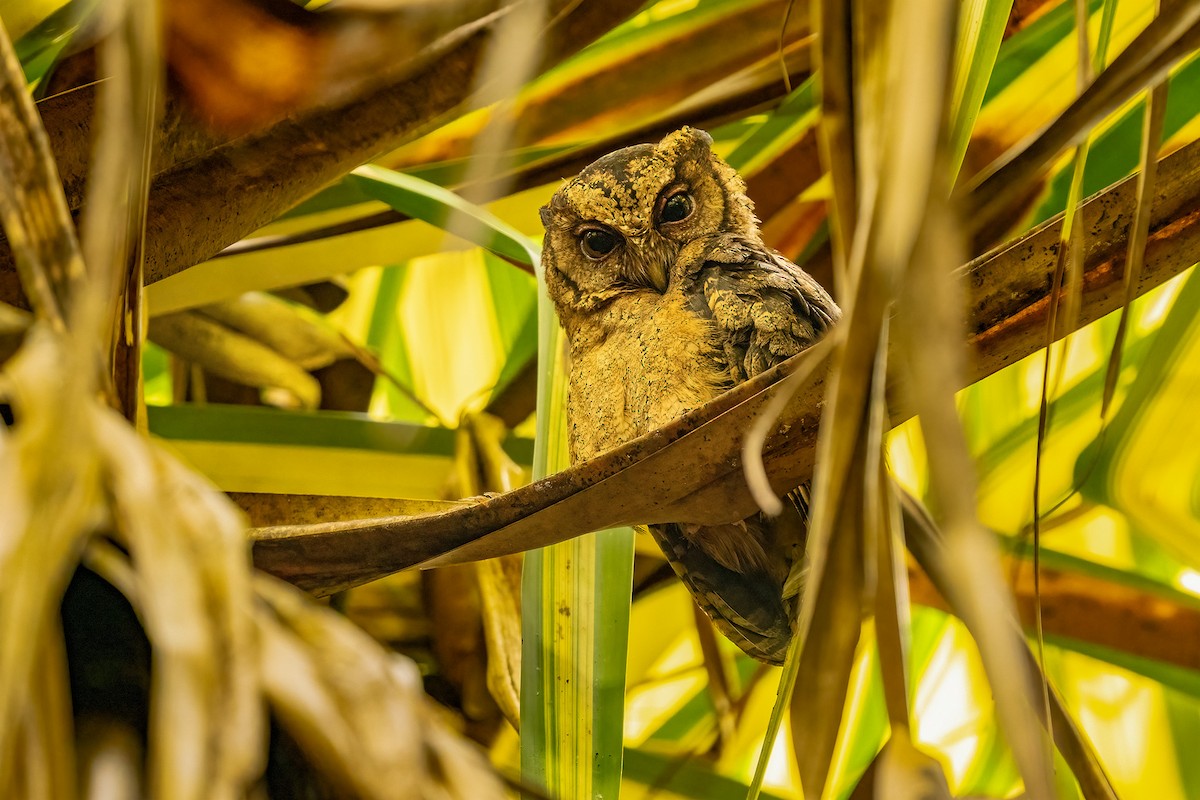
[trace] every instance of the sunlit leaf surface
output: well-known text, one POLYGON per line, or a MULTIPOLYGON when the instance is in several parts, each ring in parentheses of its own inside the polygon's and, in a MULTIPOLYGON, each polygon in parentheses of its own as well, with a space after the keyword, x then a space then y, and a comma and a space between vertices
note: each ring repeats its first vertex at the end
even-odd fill
MULTIPOLYGON (((466 77, 490 38, 460 29, 419 55, 431 72, 393 107, 405 136, 361 135, 375 162, 285 190, 292 208, 259 230, 213 226, 224 239, 190 249, 220 256, 159 271, 145 292, 151 342, 142 355, 149 432, 246 508, 259 528, 323 521, 327 509, 401 515, 434 512, 454 500, 455 440, 468 416, 488 410, 509 424, 504 452, 538 478, 568 466, 561 420, 562 357, 534 274, 541 228, 538 212, 559 183, 605 152, 690 124, 711 130, 717 151, 745 177, 767 241, 831 287, 851 253, 855 225, 896 232, 924 213, 924 176, 901 182, 909 161, 882 166, 887 103, 919 93, 895 114, 936 105, 911 87, 934 31, 885 47, 872 23, 847 31, 856 66, 840 90, 827 22, 834 7, 862 16, 875 4, 760 0, 660 0, 644 4, 580 4, 613 16, 600 39, 564 61, 563 33, 529 32, 548 58, 508 104, 478 106, 466 77), (246 292, 277 292, 271 306, 298 328, 342 343, 328 365, 203 309, 240 302, 246 292), (197 318, 239 338, 236 352, 166 334, 163 321, 197 318), (839 209, 884 209, 887 219, 830 217, 830 200, 839 209), (494 154, 493 126, 511 123, 511 138, 494 154), (875 190, 895 202, 868 204, 875 190)), ((893 736, 884 689, 889 657, 876 646, 874 604, 836 669, 824 661, 812 674, 838 674, 847 694, 795 709, 775 741, 763 743, 780 673, 755 663, 710 629, 647 536, 624 530, 568 542, 526 558, 521 743, 505 721, 481 712, 470 684, 429 643, 441 636, 429 605, 451 602, 410 572, 339 597, 350 617, 417 660, 426 687, 501 766, 563 798, 744 798, 761 747, 770 755, 762 797, 801 798, 801 773, 825 779, 825 798, 889 797, 875 779, 891 775, 892 791, 934 787, 940 773, 954 796, 1010 798, 1025 790, 996 698, 978 643, 918 567, 907 571, 915 604, 905 628, 910 737, 893 736)), ((957 392, 956 407, 978 483, 971 511, 1004 556, 1000 562, 1036 653, 1032 610, 1042 603, 1046 675, 1093 746, 1119 798, 1199 798, 1200 638, 1200 277, 1194 268, 1132 302, 1108 417, 1100 415, 1119 311, 1075 331, 1052 364, 1040 474, 1040 597, 1031 574, 1034 478, 1045 349, 957 392)), ((1089 53, 1101 44, 1104 13, 1113 11, 1101 67, 1140 46, 1159 9, 1156 0, 961 0, 958 11, 943 144, 951 162, 933 183, 967 188, 1042 133, 1078 96, 1076 8, 1087 6, 1089 53)), ((41 106, 49 125, 61 125, 73 94, 92 102, 92 73, 53 72, 66 54, 95 44, 97 2, 0 2, 31 90, 69 92, 41 106)), ((984 226, 970 218, 966 258, 1013 239, 1072 205, 1073 149, 1044 155, 1047 167, 1007 192, 984 226)), ((1088 126, 1079 198, 1107 189, 1139 168, 1146 94, 1139 85, 1119 97, 1112 113, 1088 126)), ((280 179, 237 141, 204 138, 185 117, 169 116, 156 196, 167 208, 173 184, 191 163, 225 164, 247 196, 280 179)), ((1180 152, 1200 139, 1200 29, 1193 20, 1170 53, 1161 155, 1180 152)), ((889 472, 942 522, 934 459, 943 433, 909 420, 885 435, 889 472)), ((303 165, 322 159, 337 124, 336 104, 315 129, 300 110, 273 130, 298 130, 298 142, 262 163, 303 165)), ((150 226, 153 258, 208 226, 214 209, 239 207, 226 187, 184 215, 186 224, 150 226)), ((288 597, 263 590, 275 608, 265 662, 329 628, 293 629, 288 597)), ((51 130, 72 210, 78 211, 87 156, 61 130, 51 130)), ((1196 245, 1194 202, 1151 232, 1180 247, 1196 245)), ((1067 762, 1055 755, 1055 793, 1083 798, 1067 762)), ((20 299, 9 260, 0 265, 0 298, 20 299)), ((364 26, 413 4, 400 2, 361 13, 364 26)), ((830 525, 843 533, 871 527, 848 511, 830 525)), ((842 610, 858 615, 858 588, 843 580, 842 610)), ((894 372, 889 375, 888 402, 908 402, 894 372)), ((1164 2, 1164 12, 1196 14, 1197 2, 1164 2)), ((273 684, 277 702, 302 702, 283 682, 273 684)), ((99 556, 119 581, 123 554, 99 556)), ((549 16, 576 14, 575 3, 549 3, 549 16)), ((862 483, 838 493, 857 509, 862 483)), ((858 579, 875 591, 874 561, 858 579)), ((1089 236, 1114 226, 1104 211, 1089 236)), ((463 4, 483 20, 493 5, 463 4)), ((853 392, 867 393, 867 363, 853 392)), ((38 649, 39 664, 62 656, 38 649)))

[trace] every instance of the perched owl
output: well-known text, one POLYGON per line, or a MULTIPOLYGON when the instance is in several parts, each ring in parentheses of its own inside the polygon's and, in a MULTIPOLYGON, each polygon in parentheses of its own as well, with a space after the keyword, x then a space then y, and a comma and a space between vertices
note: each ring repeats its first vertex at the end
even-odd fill
MULTIPOLYGON (((841 314, 829 295, 806 272, 764 245, 742 178, 711 151, 711 136, 685 126, 657 143, 628 147, 599 159, 561 187, 540 213, 546 230, 543 259, 548 290, 569 340, 571 359, 568 408, 571 460, 587 459, 661 426, 815 343, 841 314)), ((783 597, 783 586, 793 563, 803 556, 806 508, 798 492, 784 514, 771 520, 759 514, 736 524, 713 526, 670 524, 651 526, 652 534, 677 573, 718 628, 748 654, 767 663, 781 663, 792 634, 795 597, 783 597)))

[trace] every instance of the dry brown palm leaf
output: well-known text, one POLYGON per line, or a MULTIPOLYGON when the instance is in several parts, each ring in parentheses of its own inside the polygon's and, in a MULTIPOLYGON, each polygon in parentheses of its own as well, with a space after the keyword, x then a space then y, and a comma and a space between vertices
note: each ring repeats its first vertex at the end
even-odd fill
MULTIPOLYGON (((830 165, 834 200, 830 210, 831 232, 836 264, 848 264, 850 244, 857 217, 858 191, 856 184, 855 141, 856 136, 852 92, 853 81, 851 64, 853 44, 850 38, 851 4, 834 0, 821 0, 818 4, 818 28, 822 31, 818 63, 823 75, 821 101, 821 123, 818 131, 822 162, 830 165)), ((835 296, 843 296, 846 276, 838 275, 834 287, 835 296)))
POLYGON ((102 577, 112 576, 139 616, 152 648, 147 788, 154 797, 238 797, 262 770, 266 718, 259 700, 260 674, 254 661, 257 644, 252 619, 251 571, 237 544, 242 519, 203 480, 145 440, 114 414, 93 408, 89 420, 103 464, 102 485, 111 496, 113 525, 109 535, 125 552, 106 561, 94 561, 102 577), (179 719, 192 720, 186 732, 179 729, 179 719))
MULTIPOLYGON (((851 3, 848 18, 827 20, 849 26, 831 33, 831 44, 848 34, 856 148, 849 152, 826 148, 830 174, 847 182, 836 185, 833 202, 837 235, 846 237, 834 261, 839 289, 844 290, 843 317, 832 339, 832 365, 817 445, 816 468, 811 496, 812 512, 803 564, 794 565, 787 589, 801 594, 796 637, 781 679, 780 703, 793 691, 789 704, 793 749, 805 797, 816 800, 825 793, 865 610, 872 608, 879 585, 873 576, 881 529, 878 472, 884 444, 885 388, 892 306, 929 192, 940 115, 937 111, 949 62, 947 8, 928 2, 901 14, 896 4, 870 9, 863 3, 851 3), (934 28, 919 53, 909 53, 904 43, 916 21, 934 28), (889 81, 903 52, 907 79, 895 86, 889 81)), ((848 130, 840 115, 821 127, 827 143, 848 130)), ((907 730, 907 710, 892 718, 893 732, 907 730)), ((831 80, 836 89, 847 77, 841 74, 831 80)), ((766 766, 761 755, 756 779, 766 766)))
MULTIPOLYGON (((521 580, 523 564, 523 556, 514 554, 481 561, 475 565, 482 604, 482 619, 487 651, 487 686, 504 716, 513 727, 519 730, 521 667, 521 580)), ((509 457, 501 445, 508 431, 504 424, 490 415, 480 414, 469 418, 466 422, 480 469, 481 482, 471 494, 478 494, 481 488, 487 492, 504 492, 526 481, 523 472, 509 457)))
POLYGON ((128 597, 151 642, 149 733, 144 778, 140 747, 122 744, 118 719, 93 719, 89 730, 118 737, 89 740, 82 755, 93 765, 92 743, 109 758, 106 767, 164 797, 243 797, 260 778, 266 749, 266 707, 335 785, 351 787, 363 797, 389 798, 401 784, 420 797, 500 797, 499 784, 482 755, 465 747, 429 709, 413 664, 387 653, 341 617, 318 607, 299 591, 265 578, 253 581, 240 514, 220 493, 147 440, 87 391, 76 343, 38 327, 3 377, 18 424, 0 440, 0 460, 9 494, 0 565, 0 635, 9 640, 0 664, 0 741, 9 742, 0 761, 0 785, 12 796, 73 796, 66 779, 73 774, 68 674, 52 657, 62 649, 62 632, 54 622, 66 581, 81 558, 128 597), (19 699, 30 685, 42 687, 30 702, 19 699), (27 756, 19 770, 12 758, 27 756))
MULTIPOLYGON (((804 585, 797 634, 799 651, 791 703, 792 739, 805 797, 822 797, 838 734, 862 615, 873 610, 891 739, 879 773, 891 796, 912 796, 935 789, 930 777, 941 779, 942 795, 947 794, 939 766, 917 770, 911 740, 903 645, 907 631, 901 611, 908 597, 891 548, 900 541, 891 523, 891 499, 883 465, 888 404, 884 391, 891 349, 907 394, 923 398, 903 372, 911 347, 902 323, 912 314, 952 325, 941 329, 942 337, 962 349, 963 336, 956 326, 964 305, 959 297, 925 296, 912 285, 927 284, 930 273, 943 274, 947 284, 960 261, 952 248, 932 253, 931 243, 955 242, 945 199, 950 190, 947 124, 957 5, 939 0, 909 5, 891 4, 883 15, 857 4, 850 19, 854 57, 857 160, 839 171, 855 175, 858 205, 844 277, 847 297, 818 444, 817 463, 804 571, 796 576, 804 585), (907 44, 924 36, 924 46, 915 52, 907 44), (897 346, 889 346, 894 315, 897 346), (902 70, 906 80, 897 83, 890 77, 902 70)), ((1026 746, 1034 716, 1004 718, 1017 763, 1027 786, 1039 797, 1049 785, 1050 761, 1040 749, 1026 746)), ((1029 705, 1022 692, 995 681, 996 669, 989 669, 996 693, 1011 708, 1029 705)), ((831 151, 833 173, 847 155, 831 151)), ((980 643, 990 668, 997 653, 980 643)), ((794 680, 785 666, 784 682, 794 680)))
POLYGON ((898 737, 894 735, 885 745, 879 756, 878 769, 875 778, 875 796, 892 800, 951 800, 952 796, 941 763, 931 756, 917 748, 906 735, 898 737))
MULTIPOLYGON (((71 706, 57 607, 82 549, 101 515, 101 491, 97 481, 100 466, 87 429, 76 382, 28 356, 15 358, 10 371, 3 376, 4 395, 18 414, 25 402, 42 412, 13 433, 0 428, 0 472, 3 476, 5 514, 0 525, 0 667, 0 791, 18 797, 37 787, 66 789, 61 782, 73 773, 74 750, 68 717, 64 730, 63 711, 71 706)), ((48 335, 40 331, 31 333, 25 351, 44 342, 48 335)))
POLYGON ((255 590, 261 603, 255 615, 264 695, 280 721, 305 752, 343 791, 381 800, 394 797, 451 798, 503 797, 502 785, 481 753, 448 729, 425 696, 419 673, 412 661, 384 652, 375 641, 335 612, 314 606, 301 591, 262 575, 255 580, 255 590))
POLYGON ((58 185, 44 132, 35 123, 36 115, 10 41, 0 24, 0 177, 9 188, 0 201, 0 220, 14 247, 19 272, 28 285, 39 322, 27 336, 22 353, 0 379, 0 393, 18 415, 37 409, 14 434, 0 431, 0 469, 4 471, 5 515, 0 528, 0 724, 0 791, 10 795, 73 793, 74 749, 68 710, 71 706, 58 605, 86 541, 103 521, 100 459, 87 418, 95 378, 77 343, 54 352, 53 343, 62 341, 73 292, 84 281, 83 262, 58 185))
MULTIPOLYGON (((430 616, 437 634, 432 646, 445 675, 458 690, 463 702, 462 709, 468 719, 483 721, 499 712, 513 727, 519 729, 520 707, 521 619, 520 615, 522 555, 514 554, 470 564, 454 565, 424 573, 430 616)), ((507 430, 499 420, 484 414, 467 414, 461 419, 456 438, 454 478, 447 492, 453 496, 475 496, 509 491, 525 481, 522 471, 501 448, 507 430)))
MULTIPOLYGON (((896 363, 904 403, 918 414, 928 453, 931 490, 945 521, 948 548, 960 559, 959 584, 960 609, 971 621, 971 627, 996 703, 997 716, 1030 797, 1052 798, 1054 769, 1049 737, 1040 729, 1036 685, 1031 676, 1041 674, 1021 658, 1025 650, 1004 633, 1016 618, 1011 596, 1006 592, 995 539, 978 521, 975 509, 975 469, 955 406, 955 392, 961 387, 969 370, 963 344, 964 324, 962 287, 954 268, 966 250, 964 226, 957 217, 958 209, 948 201, 950 172, 943 163, 932 170, 945 180, 930 198, 912 250, 904 256, 909 263, 896 305, 896 363)), ((935 792, 929 770, 937 766, 902 737, 893 738, 892 769, 911 769, 912 787, 923 785, 935 792)), ((890 780, 882 768, 879 780, 890 780)))

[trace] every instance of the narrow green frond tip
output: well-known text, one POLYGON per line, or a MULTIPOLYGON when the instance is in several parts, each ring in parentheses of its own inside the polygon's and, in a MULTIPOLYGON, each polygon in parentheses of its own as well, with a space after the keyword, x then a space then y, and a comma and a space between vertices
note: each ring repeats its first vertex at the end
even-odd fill
POLYGON ((471 203, 449 190, 430 182, 399 172, 375 165, 365 165, 353 171, 349 177, 365 194, 412 218, 426 222, 475 244, 505 259, 533 268, 537 265, 541 250, 535 242, 482 207, 471 203))

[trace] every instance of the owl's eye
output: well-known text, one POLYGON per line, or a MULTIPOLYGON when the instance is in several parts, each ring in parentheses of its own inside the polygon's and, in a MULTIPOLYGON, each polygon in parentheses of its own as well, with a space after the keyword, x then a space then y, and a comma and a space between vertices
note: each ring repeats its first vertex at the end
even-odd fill
POLYGON ((668 197, 663 203, 659 215, 659 223, 666 223, 678 222, 687 219, 692 213, 694 209, 694 203, 691 195, 684 190, 668 197))
POLYGON ((580 236, 580 246, 584 255, 592 259, 602 259, 613 251, 620 243, 619 235, 609 230, 596 228, 589 228, 580 236))

